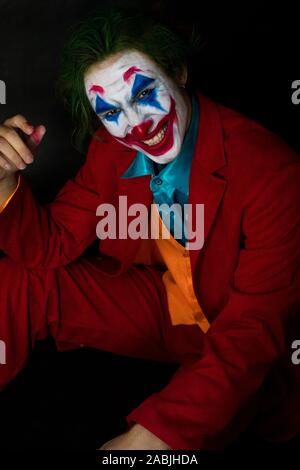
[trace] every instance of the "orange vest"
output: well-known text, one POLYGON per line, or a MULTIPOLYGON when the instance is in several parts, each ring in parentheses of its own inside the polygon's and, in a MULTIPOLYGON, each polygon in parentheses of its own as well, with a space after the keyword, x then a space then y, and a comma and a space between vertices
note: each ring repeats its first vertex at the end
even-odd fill
POLYGON ((156 204, 154 202, 151 207, 151 227, 157 226, 158 230, 158 238, 155 239, 151 238, 141 241, 140 248, 136 256, 134 264, 150 265, 164 269, 163 280, 166 290, 171 321, 173 325, 186 324, 197 324, 205 334, 208 330, 210 325, 201 308, 194 292, 189 252, 180 243, 176 241, 167 229, 159 215, 156 204))

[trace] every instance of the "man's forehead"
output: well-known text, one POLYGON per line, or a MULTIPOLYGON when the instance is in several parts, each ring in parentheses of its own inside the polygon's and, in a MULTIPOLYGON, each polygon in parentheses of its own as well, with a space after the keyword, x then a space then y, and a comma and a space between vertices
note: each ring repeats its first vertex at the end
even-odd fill
POLYGON ((136 74, 141 73, 151 76, 156 76, 159 71, 155 63, 139 52, 131 52, 122 54, 115 62, 106 64, 101 62, 97 68, 96 64, 87 77, 87 82, 92 85, 95 83, 100 84, 103 88, 108 87, 115 88, 121 86, 131 86, 134 78, 136 74))

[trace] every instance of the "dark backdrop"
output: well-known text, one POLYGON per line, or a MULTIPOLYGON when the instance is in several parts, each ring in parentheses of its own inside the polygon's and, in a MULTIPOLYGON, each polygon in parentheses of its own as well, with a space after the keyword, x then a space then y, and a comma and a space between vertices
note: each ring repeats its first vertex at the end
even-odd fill
MULTIPOLYGON (((291 83, 300 77, 299 64, 300 40, 299 17, 292 2, 281 2, 247 1, 233 3, 227 2, 199 1, 153 0, 148 6, 182 31, 189 30, 194 24, 203 38, 204 47, 193 63, 191 74, 194 82, 200 90, 209 96, 250 116, 281 135, 292 145, 300 150, 300 137, 298 131, 300 107, 291 103, 291 83)), ((76 153, 70 144, 70 126, 68 117, 55 95, 55 84, 58 73, 60 52, 68 27, 75 21, 85 16, 99 4, 124 4, 124 1, 84 0, 54 0, 50 1, 26 0, 0 0, 0 78, 7 84, 7 105, 0 105, 0 120, 17 113, 22 113, 35 124, 44 123, 47 127, 47 136, 41 147, 35 164, 27 172, 28 178, 39 197, 49 199, 67 178, 74 173, 82 162, 82 157, 76 153)), ((129 1, 132 6, 137 2, 129 1)))
MULTIPOLYGON (((291 103, 292 82, 300 77, 299 62, 300 37, 297 12, 293 3, 280 2, 275 5, 264 1, 240 2, 234 5, 229 2, 173 1, 152 1, 149 7, 183 32, 189 31, 193 24, 203 37, 204 46, 190 68, 193 82, 202 92, 224 104, 243 112, 279 134, 296 149, 300 150, 299 120, 300 107, 291 103)), ((163 386, 173 372, 172 367, 166 365, 117 357, 97 351, 84 350, 56 355, 51 340, 38 346, 29 365, 0 397, 0 448, 24 449, 45 448, 94 449, 96 444, 113 436, 124 428, 125 422, 122 416, 149 394, 163 386)), ((85 158, 70 145, 70 122, 55 94, 55 84, 58 72, 60 51, 68 28, 74 21, 87 15, 92 8, 105 2, 90 0, 54 0, 45 2, 30 0, 0 0, 0 79, 5 81, 7 88, 7 103, 0 106, 0 122, 17 113, 22 113, 34 124, 44 123, 47 128, 47 135, 39 150, 35 163, 26 171, 26 175, 38 199, 43 202, 50 200, 65 181, 76 172, 85 158)), ((247 436, 239 448, 250 446, 247 436)), ((116 1, 109 4, 124 4, 116 1)))

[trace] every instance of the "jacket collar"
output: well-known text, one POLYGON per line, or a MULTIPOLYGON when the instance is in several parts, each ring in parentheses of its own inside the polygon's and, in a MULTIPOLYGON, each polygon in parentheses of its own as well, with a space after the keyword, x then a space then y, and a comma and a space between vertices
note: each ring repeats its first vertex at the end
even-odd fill
MULTIPOLYGON (((201 113, 199 113, 199 119, 198 134, 196 147, 196 151, 194 155, 193 164, 206 170, 208 173, 212 173, 226 165, 226 162, 223 143, 222 126, 217 104, 200 93, 197 96, 201 113)), ((117 153, 117 159, 116 161, 118 175, 121 179, 123 175, 134 162, 137 155, 136 151, 123 146, 117 153)))

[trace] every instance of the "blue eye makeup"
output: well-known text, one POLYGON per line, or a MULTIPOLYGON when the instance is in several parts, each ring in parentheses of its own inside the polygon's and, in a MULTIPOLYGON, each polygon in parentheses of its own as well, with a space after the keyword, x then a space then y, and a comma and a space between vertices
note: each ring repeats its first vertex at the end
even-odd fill
POLYGON ((118 122, 119 117, 121 110, 112 104, 104 100, 98 95, 97 94, 96 101, 95 110, 98 115, 103 119, 110 122, 118 122))
POLYGON ((155 80, 155 79, 141 75, 142 74, 136 74, 135 77, 131 92, 132 98, 134 98, 138 95, 145 89, 154 84, 155 80))
POLYGON ((140 102, 144 102, 152 98, 155 92, 155 89, 153 88, 148 88, 139 93, 135 99, 136 101, 140 102))
POLYGON ((120 109, 114 109, 109 111, 103 115, 102 116, 103 119, 110 122, 114 122, 118 123, 118 121, 121 111, 120 109))
POLYGON ((158 109, 162 111, 166 111, 161 105, 157 98, 157 92, 155 88, 151 88, 153 89, 149 89, 143 90, 140 94, 136 99, 136 100, 140 105, 145 106, 151 106, 158 109))
POLYGON ((146 105, 151 106, 166 112, 166 110, 162 107, 157 98, 157 93, 156 89, 154 85, 155 79, 141 75, 142 74, 136 74, 131 93, 133 101, 141 105, 146 106, 146 105))

